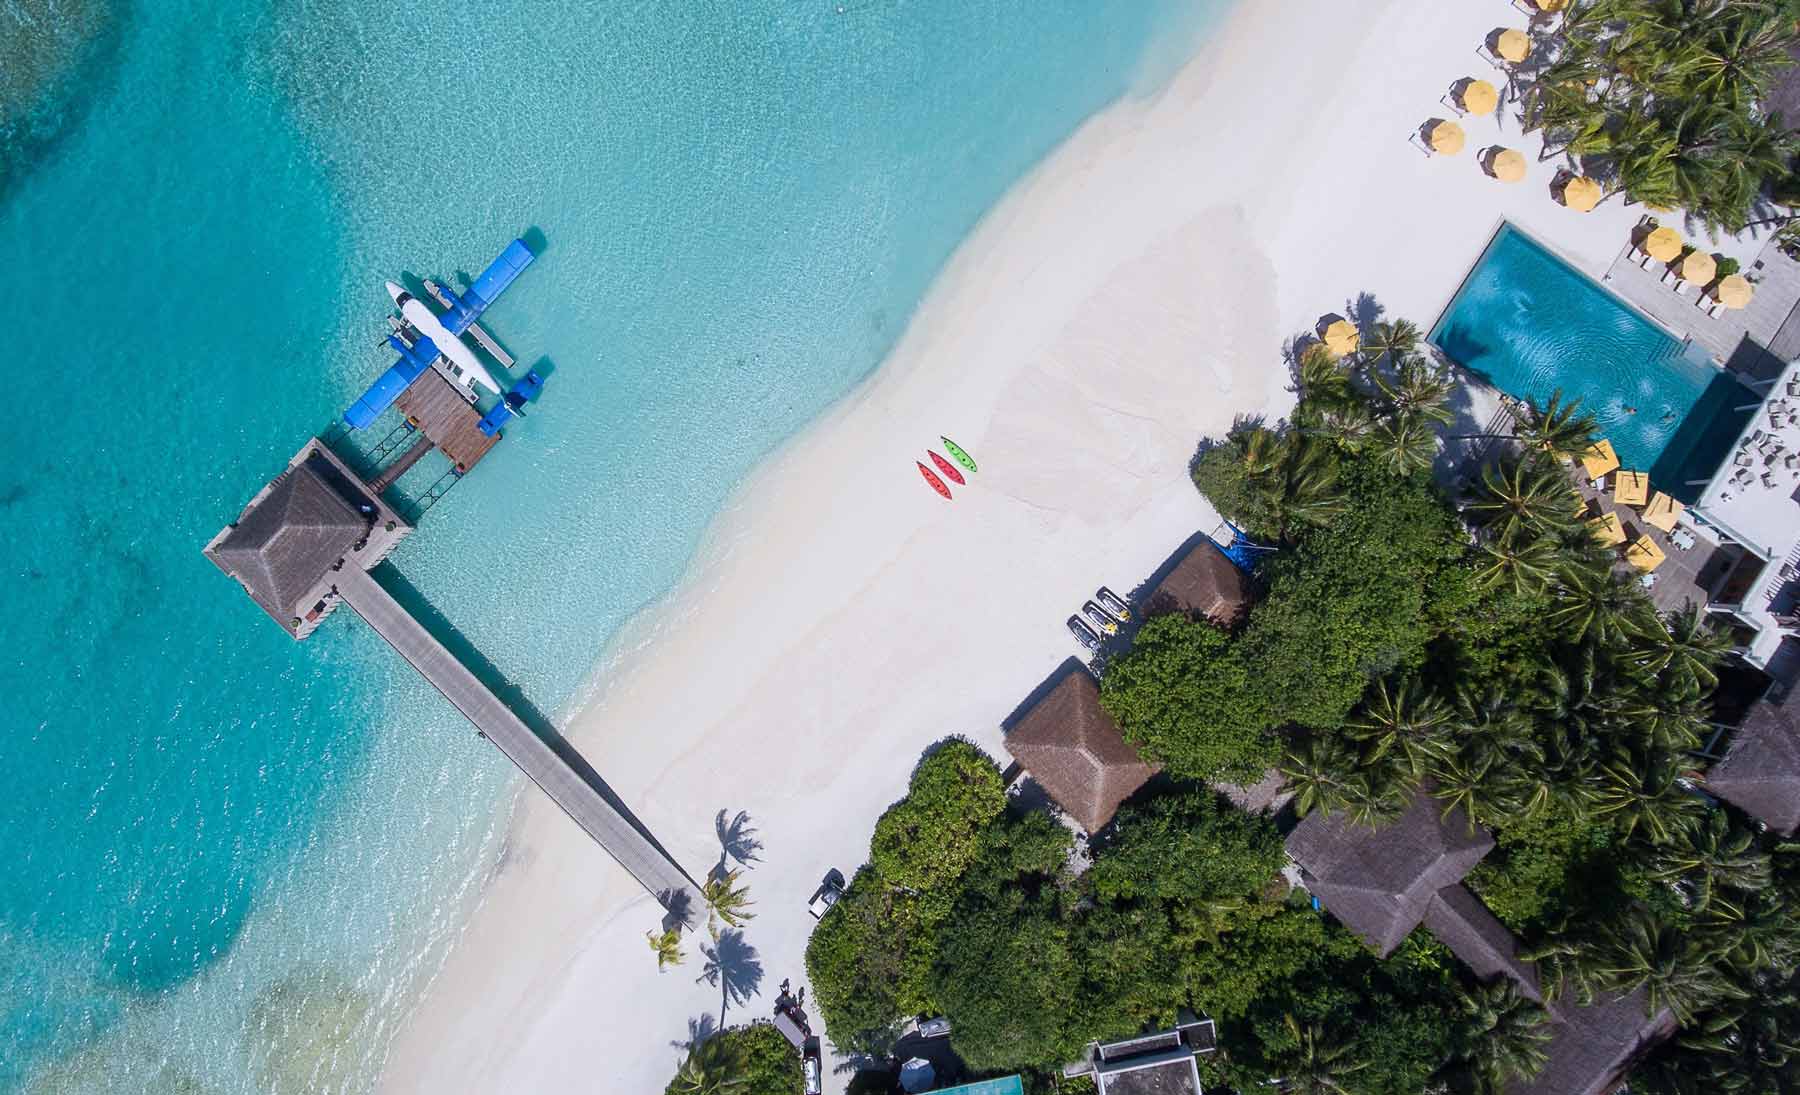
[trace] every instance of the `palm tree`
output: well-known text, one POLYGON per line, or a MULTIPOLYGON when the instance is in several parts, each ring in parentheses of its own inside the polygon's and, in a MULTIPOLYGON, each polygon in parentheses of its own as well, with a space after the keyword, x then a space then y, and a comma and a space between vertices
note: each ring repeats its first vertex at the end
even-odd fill
POLYGON ((1524 416, 1518 420, 1516 434, 1530 448, 1559 461, 1578 457, 1592 447, 1597 425, 1595 418, 1581 411, 1580 399, 1564 403, 1562 390, 1557 388, 1542 409, 1538 407, 1535 400, 1529 402, 1524 416))
POLYGON ((1415 354, 1403 354, 1396 358, 1389 377, 1378 371, 1372 371, 1371 378, 1395 417, 1417 419, 1442 425, 1449 425, 1455 418, 1444 405, 1455 388, 1454 380, 1426 359, 1415 354))
POLYGON ((1654 625, 1654 612, 1640 587, 1630 578, 1610 570, 1577 566, 1564 571, 1553 595, 1554 605, 1546 619, 1565 628, 1573 642, 1587 641, 1606 646, 1619 644, 1631 635, 1641 633, 1654 625))
POLYGON ((1367 442, 1377 463, 1385 470, 1397 476, 1406 476, 1430 466, 1437 450, 1437 434, 1417 416, 1395 416, 1383 420, 1370 431, 1367 442))
POLYGON ((1326 442, 1296 434, 1286 439, 1280 463, 1269 476, 1251 481, 1251 486, 1260 495, 1278 539, 1292 541, 1303 528, 1324 524, 1342 510, 1345 501, 1338 489, 1339 467, 1337 457, 1326 442))
POLYGON ((1466 1042, 1463 1055, 1476 1079, 1487 1091, 1500 1092, 1513 1082, 1530 1080, 1548 1061, 1547 1046, 1554 1036, 1546 1009, 1522 993, 1516 983, 1504 976, 1459 993, 1462 1016, 1461 1033, 1466 1042))
POLYGON ((1364 332, 1360 347, 1361 357, 1368 366, 1379 366, 1385 358, 1399 359, 1415 354, 1424 336, 1417 325, 1405 319, 1391 321, 1381 321, 1374 323, 1364 332))
POLYGON ((679 928, 672 927, 662 933, 646 932, 650 947, 656 956, 659 972, 671 965, 678 965, 685 960, 685 954, 681 947, 681 933, 679 928))
POLYGON ((1570 485, 1560 468, 1545 461, 1526 459, 1484 466, 1477 496, 1466 505, 1465 512, 1496 539, 1507 541, 1523 535, 1550 531, 1573 523, 1570 485))
POLYGON ((1651 877, 1666 881, 1692 879, 1697 883, 1700 906, 1710 905, 1719 887, 1748 891, 1759 890, 1769 883, 1771 876, 1770 856, 1758 849, 1753 832, 1734 826, 1724 810, 1714 808, 1701 823, 1685 831, 1682 837, 1658 848, 1651 877))
POLYGON ((1666 1006, 1683 1025, 1690 1024, 1707 1007, 1721 1000, 1748 995, 1717 965, 1700 940, 1639 905, 1603 929, 1584 960, 1586 974, 1599 989, 1626 994, 1642 986, 1646 992, 1648 1013, 1653 1015, 1666 1006))
POLYGON ((1311 343, 1302 352, 1299 362, 1299 383, 1302 406, 1301 413, 1342 409, 1361 401, 1351 383, 1345 363, 1334 357, 1322 343, 1311 343))
POLYGON ((1386 679, 1378 681, 1358 712, 1344 728, 1346 735, 1368 747, 1370 760, 1377 760, 1394 749, 1414 774, 1422 774, 1434 743, 1452 719, 1449 705, 1419 685, 1415 679, 1407 678, 1391 689, 1386 679))
POLYGON ((1600 782, 1594 793, 1594 812, 1597 817, 1609 818, 1625 837, 1639 832, 1653 845, 1666 845, 1687 831, 1703 808, 1699 797, 1681 784, 1682 766, 1677 756, 1661 751, 1622 750, 1600 769, 1600 782))
POLYGON ((1524 540, 1506 540, 1484 543, 1481 549, 1483 562, 1474 579, 1483 588, 1507 587, 1515 594, 1534 594, 1547 588, 1555 576, 1562 554, 1550 539, 1540 538, 1524 540))
POLYGON ((1342 1083, 1342 1079, 1368 1066, 1370 1061, 1353 1059, 1356 1047, 1349 1040, 1334 1040, 1313 1023, 1303 1027, 1290 1014, 1283 1018, 1290 1034, 1298 1045, 1289 1063, 1284 1068, 1279 1088, 1292 1095, 1351 1095, 1351 1090, 1342 1083))
POLYGON ((739 868, 722 872, 714 871, 701 886, 701 894, 709 908, 709 925, 716 940, 718 934, 714 918, 731 927, 741 927, 743 922, 755 917, 745 909, 752 904, 747 895, 747 887, 737 884, 743 871, 739 868))
POLYGON ((712 1095, 742 1089, 749 1081, 742 1074, 742 1063, 726 1040, 715 1036, 692 1046, 678 1069, 669 1090, 685 1095, 712 1095))
POLYGON ((1651 674, 1668 674, 1672 681, 1696 691, 1709 690, 1717 685, 1716 667, 1727 656, 1733 645, 1731 638, 1711 626, 1704 611, 1695 609, 1690 605, 1661 617, 1662 626, 1644 629, 1633 649, 1626 657, 1628 663, 1651 674))
POLYGON ((1296 814, 1303 817, 1315 809, 1328 813, 1337 812, 1348 802, 1354 793, 1350 785, 1358 766, 1359 759, 1355 750, 1335 736, 1311 735, 1289 749, 1278 767, 1293 795, 1296 814))

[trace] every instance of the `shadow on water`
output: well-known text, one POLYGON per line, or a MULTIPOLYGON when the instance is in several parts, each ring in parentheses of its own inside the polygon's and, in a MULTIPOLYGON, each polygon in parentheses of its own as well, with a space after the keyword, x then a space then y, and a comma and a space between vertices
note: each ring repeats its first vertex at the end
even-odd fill
POLYGON ((373 572, 379 583, 440 643, 565 762, 591 788, 613 807, 632 827, 692 883, 692 879, 579 752, 560 733, 552 722, 519 688, 390 563, 383 563, 373 572))
POLYGON ((1711 475, 1728 456, 1734 442, 1756 409, 1739 409, 1760 401, 1760 397, 1745 387, 1732 374, 1722 373, 1714 376, 1668 440, 1650 471, 1651 481, 1687 505, 1693 505, 1703 486, 1692 484, 1693 480, 1710 479, 1711 475))

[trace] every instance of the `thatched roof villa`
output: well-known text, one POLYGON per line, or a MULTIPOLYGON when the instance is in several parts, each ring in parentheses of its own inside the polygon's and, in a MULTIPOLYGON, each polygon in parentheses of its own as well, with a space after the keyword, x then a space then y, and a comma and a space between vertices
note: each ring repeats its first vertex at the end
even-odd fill
POLYGON ((1254 590, 1247 575, 1230 562, 1221 549, 1208 537, 1198 536, 1160 569, 1167 571, 1145 599, 1148 613, 1181 612, 1197 619, 1204 618, 1221 627, 1235 627, 1254 600, 1254 590))
POLYGON ((1754 705, 1734 733, 1725 756, 1706 773, 1705 781, 1707 791, 1752 815, 1778 834, 1791 838, 1800 828, 1800 688, 1792 688, 1779 701, 1761 700, 1754 705))
POLYGON ((1059 680, 1013 720, 1003 739, 1008 750, 1068 815, 1091 834, 1109 823, 1119 805, 1154 775, 1156 770, 1143 761, 1102 707, 1095 678, 1078 664, 1067 664, 1059 680))

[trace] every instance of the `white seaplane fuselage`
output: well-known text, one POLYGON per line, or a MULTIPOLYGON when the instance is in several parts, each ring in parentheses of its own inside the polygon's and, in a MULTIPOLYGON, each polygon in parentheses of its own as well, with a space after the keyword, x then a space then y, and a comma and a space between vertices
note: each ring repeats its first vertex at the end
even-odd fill
POLYGON ((440 354, 449 364, 465 387, 469 387, 471 381, 478 383, 494 394, 499 394, 501 389, 490 374, 481 364, 472 350, 456 335, 450 332, 428 305, 413 296, 396 283, 389 281, 385 287, 407 323, 422 335, 430 339, 440 354))

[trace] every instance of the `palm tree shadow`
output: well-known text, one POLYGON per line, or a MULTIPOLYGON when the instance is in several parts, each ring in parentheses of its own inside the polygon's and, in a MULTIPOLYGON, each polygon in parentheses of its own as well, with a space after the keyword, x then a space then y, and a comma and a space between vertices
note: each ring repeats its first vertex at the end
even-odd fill
POLYGON ((721 1008, 719 1026, 723 1027, 726 1011, 731 1006, 740 1006, 757 994, 764 975, 764 970, 756 949, 748 944, 741 930, 728 927, 712 944, 702 944, 701 951, 706 960, 701 975, 695 979, 721 989, 721 1008))
POLYGON ((764 847, 751 823, 747 811, 740 810, 728 822, 726 810, 721 809, 715 817, 715 831, 721 847, 721 855, 715 874, 723 875, 728 868, 729 862, 733 860, 746 867, 760 859, 759 853, 764 847))
POLYGON ((687 1036, 685 1040, 677 1039, 670 1042, 671 1047, 679 1050, 690 1051, 700 1046, 719 1032, 719 1024, 711 1014, 707 1013, 696 1017, 690 1018, 687 1023, 687 1036))

